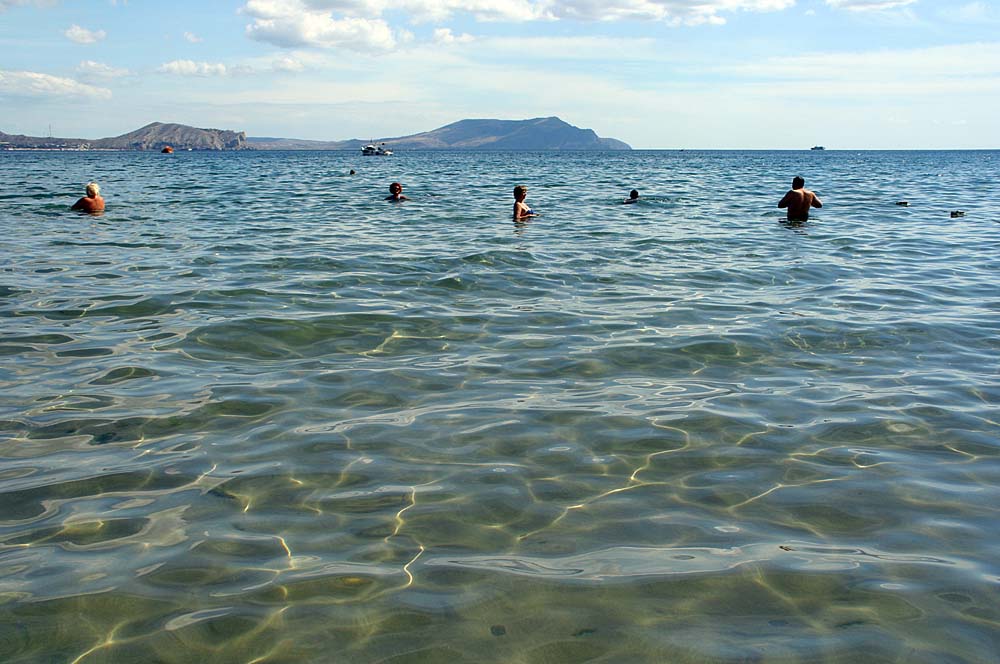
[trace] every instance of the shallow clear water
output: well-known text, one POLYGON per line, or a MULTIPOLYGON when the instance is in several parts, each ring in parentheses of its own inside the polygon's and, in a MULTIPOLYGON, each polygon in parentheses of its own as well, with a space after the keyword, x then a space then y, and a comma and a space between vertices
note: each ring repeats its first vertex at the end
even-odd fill
POLYGON ((0 153, 0 388, 0 661, 9 662, 819 662, 989 662, 1000 652, 1000 287, 1000 152, 636 152, 632 153, 403 153, 381 160, 341 153, 113 154, 0 153), (826 203, 805 225, 788 226, 774 205, 798 172, 826 203), (89 179, 100 180, 109 208, 100 218, 66 212, 89 179), (521 182, 540 217, 518 228, 510 222, 511 188, 521 182), (391 180, 400 180, 413 200, 397 205, 381 201, 391 180), (619 204, 633 186, 644 193, 639 205, 619 204))

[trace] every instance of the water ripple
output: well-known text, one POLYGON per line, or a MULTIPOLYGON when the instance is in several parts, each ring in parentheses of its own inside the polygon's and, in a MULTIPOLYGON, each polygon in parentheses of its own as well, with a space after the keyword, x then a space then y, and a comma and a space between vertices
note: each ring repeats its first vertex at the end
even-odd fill
POLYGON ((1 661, 327 661, 332 654, 361 661, 815 661, 993 662, 997 633, 1000 372, 999 227, 991 207, 1000 161, 993 152, 635 152, 624 154, 400 153, 390 160, 362 160, 349 153, 143 154, 0 153, 12 194, 4 196, 0 309, 0 649, 1 661), (787 224, 773 205, 796 172, 818 189, 826 204, 806 224, 787 224), (100 179, 109 207, 101 218, 67 214, 69 183, 100 179), (511 186, 524 182, 541 217, 516 227, 509 219, 511 186), (380 199, 389 181, 402 181, 411 200, 391 207, 380 199), (639 205, 619 204, 632 186, 644 192, 639 205), (872 172, 884 174, 885 188, 871 191, 872 172))

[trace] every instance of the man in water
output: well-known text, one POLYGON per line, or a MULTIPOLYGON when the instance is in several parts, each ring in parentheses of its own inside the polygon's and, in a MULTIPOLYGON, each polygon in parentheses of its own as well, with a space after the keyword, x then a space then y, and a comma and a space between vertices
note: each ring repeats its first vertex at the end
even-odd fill
POLYGON ((800 175, 793 178, 792 189, 787 192, 778 204, 777 208, 787 208, 787 221, 808 221, 810 207, 821 208, 823 203, 813 192, 804 188, 804 180, 800 175))
POLYGON ((387 197, 383 200, 389 201, 393 201, 395 202, 409 200, 406 196, 402 195, 402 185, 398 182, 392 182, 389 187, 390 196, 387 197))
POLYGON ((630 193, 629 198, 623 201, 624 204, 633 204, 638 202, 639 198, 639 192, 633 188, 630 193))
POLYGON ((86 185, 86 196, 78 200, 71 208, 73 210, 84 211, 90 213, 104 212, 105 204, 104 200, 100 195, 100 190, 99 185, 95 182, 91 182, 86 185))
POLYGON ((513 208, 513 220, 517 221, 538 215, 524 202, 527 194, 527 187, 519 185, 514 187, 513 193, 515 200, 513 208))

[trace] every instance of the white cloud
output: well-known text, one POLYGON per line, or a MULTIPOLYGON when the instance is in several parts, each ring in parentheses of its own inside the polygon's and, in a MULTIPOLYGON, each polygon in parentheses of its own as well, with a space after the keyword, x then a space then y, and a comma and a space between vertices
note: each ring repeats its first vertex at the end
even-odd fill
POLYGON ((0 0, 0 13, 1 13, 12 7, 25 6, 47 7, 55 4, 55 0, 0 0))
POLYGON ((716 72, 735 74, 742 80, 753 79, 777 80, 798 85, 803 81, 817 82, 821 87, 832 82, 884 86, 886 90, 907 91, 911 94, 920 94, 934 84, 946 83, 949 88, 956 86, 980 88, 1000 86, 1000 42, 988 43, 977 43, 904 50, 845 53, 816 53, 784 58, 775 58, 762 62, 714 68, 716 72))
POLYGON ((185 40, 191 43, 199 43, 203 41, 203 39, 199 37, 195 34, 191 32, 185 32, 183 36, 185 40))
POLYGON ((283 56, 273 61, 271 66, 274 71, 295 72, 299 72, 305 70, 305 65, 297 58, 290 56, 283 56))
POLYGON ((547 4, 549 13, 555 18, 592 21, 649 20, 661 21, 674 25, 722 24, 726 21, 720 14, 741 11, 765 12, 783 10, 795 4, 795 0, 617 0, 605 3, 594 0, 553 0, 547 4))
POLYGON ((380 17, 387 11, 404 12, 417 21, 440 21, 456 13, 467 13, 483 21, 498 20, 517 22, 549 17, 546 8, 550 0, 326 0, 247 0, 244 12, 268 19, 286 15, 291 11, 306 11, 328 14, 334 13, 354 17, 375 18, 380 17))
POLYGON ((587 60, 606 61, 609 53, 613 53, 617 58, 626 58, 631 61, 654 61, 662 63, 666 58, 661 45, 655 39, 643 37, 623 38, 588 36, 558 37, 494 37, 482 39, 477 42, 478 52, 493 60, 500 54, 505 58, 560 60, 587 60))
POLYGON ((174 60, 160 66, 157 71, 169 74, 185 76, 199 76, 203 77, 216 76, 225 76, 231 71, 223 64, 219 63, 197 62, 190 60, 174 60))
POLYGON ((106 37, 106 33, 102 30, 92 31, 74 24, 64 32, 64 35, 72 41, 81 44, 91 44, 102 40, 106 37))
POLYGON ((450 29, 446 28, 439 28, 434 30, 433 37, 433 41, 438 44, 443 44, 468 43, 474 41, 475 38, 471 35, 466 33, 459 35, 454 35, 450 29))
MULTIPOLYGON (((393 9, 405 11, 418 21, 441 21, 457 13, 465 13, 470 14, 479 21, 494 21, 517 22, 552 19, 547 7, 550 3, 546 1, 530 0, 400 0, 387 6, 393 9)), ((374 0, 364 3, 373 8, 383 5, 379 0, 374 0)))
POLYGON ((843 9, 849 11, 859 12, 872 11, 882 11, 904 7, 916 2, 916 0, 826 0, 827 5, 836 9, 843 9))
MULTIPOLYGON (((356 50, 390 50, 400 41, 383 19, 385 13, 403 14, 412 22, 431 21, 440 22, 456 14, 470 15, 477 20, 515 22, 573 20, 581 21, 654 20, 676 25, 720 24, 726 22, 722 14, 743 11, 776 11, 793 6, 796 0, 607 0, 482 0, 388 0, 247 0, 241 12, 253 18, 253 23, 247 26, 247 32, 252 38, 284 47, 307 46, 352 48, 356 50)), ((826 0, 843 3, 908 3, 916 0, 826 0)))
POLYGON ((98 99, 107 99, 111 97, 111 91, 105 88, 87 85, 68 78, 54 76, 42 73, 25 71, 8 71, 0 70, 0 96, 53 97, 86 97, 98 99))
POLYGON ((76 71, 84 75, 105 78, 113 78, 125 76, 131 73, 127 69, 114 67, 106 64, 89 60, 80 61, 76 71))
POLYGON ((976 1, 964 5, 956 9, 950 8, 946 11, 942 11, 940 15, 947 20, 955 20, 968 23, 988 23, 994 21, 990 7, 986 2, 976 1))
POLYGON ((245 29, 250 38, 284 47, 310 46, 324 48, 342 47, 358 51, 381 51, 390 50, 396 46, 396 38, 390 28, 383 20, 348 16, 340 19, 335 18, 327 12, 308 9, 302 0, 250 0, 242 11, 253 17, 255 21, 245 29))

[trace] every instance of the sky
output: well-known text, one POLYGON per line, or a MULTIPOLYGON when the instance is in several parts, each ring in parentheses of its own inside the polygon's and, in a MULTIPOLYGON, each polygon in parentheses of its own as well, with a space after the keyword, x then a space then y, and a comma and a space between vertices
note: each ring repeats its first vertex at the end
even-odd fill
POLYGON ((154 121, 246 131, 250 136, 334 140, 399 136, 425 131, 466 118, 522 119, 553 116, 643 149, 802 149, 820 144, 830 149, 1000 149, 1000 0, 401 0, 0 0, 0 132, 88 139, 119 135, 154 121))

